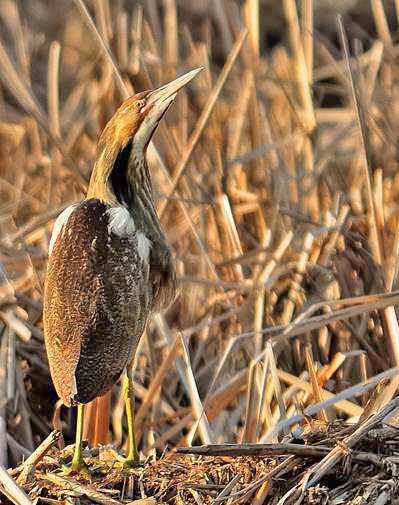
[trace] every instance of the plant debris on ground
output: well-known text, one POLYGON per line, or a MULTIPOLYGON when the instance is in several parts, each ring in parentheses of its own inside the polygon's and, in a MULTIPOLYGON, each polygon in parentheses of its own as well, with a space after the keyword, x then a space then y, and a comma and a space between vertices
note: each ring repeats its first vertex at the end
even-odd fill
MULTIPOLYGON (((283 503, 296 503, 298 499, 304 503, 315 504, 339 504, 378 503, 398 503, 399 447, 399 427, 382 425, 371 416, 355 447, 348 442, 361 427, 339 421, 332 423, 312 421, 292 440, 278 444, 235 444, 184 448, 169 452, 158 458, 150 458, 135 468, 127 469, 121 467, 114 449, 107 447, 85 449, 84 455, 91 477, 68 475, 65 469, 72 456, 73 446, 69 446, 62 450, 56 449, 49 442, 42 444, 46 452, 40 451, 34 464, 29 460, 10 472, 32 499, 39 499, 44 503, 75 498, 82 504, 98 503, 106 505, 131 504, 141 505, 162 504, 212 504, 216 503, 237 504, 283 503), (309 481, 324 466, 324 471, 317 482, 308 487, 309 481), (328 466, 328 460, 334 452, 340 454, 334 467, 328 466), (178 452, 194 453, 191 457, 178 452)), ((399 406, 396 400, 384 414, 390 415, 399 406)), ((52 444, 59 438, 60 434, 54 431, 49 438, 52 444)))

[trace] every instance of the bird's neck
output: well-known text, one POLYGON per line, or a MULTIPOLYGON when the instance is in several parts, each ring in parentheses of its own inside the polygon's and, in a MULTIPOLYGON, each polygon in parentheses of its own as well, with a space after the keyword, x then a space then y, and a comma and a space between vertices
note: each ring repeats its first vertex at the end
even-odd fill
POLYGON ((122 206, 128 209, 134 220, 136 228, 155 240, 163 240, 164 236, 157 216, 153 199, 152 186, 146 156, 146 150, 141 146, 136 146, 133 140, 129 140, 126 144, 114 152, 107 146, 100 150, 91 177, 87 198, 96 198, 112 206, 122 206))

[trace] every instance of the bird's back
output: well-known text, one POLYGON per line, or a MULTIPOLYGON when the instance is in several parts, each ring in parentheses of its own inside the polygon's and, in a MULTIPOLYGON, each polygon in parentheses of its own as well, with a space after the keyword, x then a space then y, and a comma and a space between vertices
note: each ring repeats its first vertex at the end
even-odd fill
POLYGON ((144 234, 135 230, 134 222, 126 209, 110 207, 93 198, 68 208, 56 223, 52 241, 45 286, 44 307, 44 328, 45 340, 51 372, 57 392, 65 404, 85 403, 105 393, 119 377, 134 353, 153 305, 153 292, 149 278, 149 260, 151 243, 144 234))

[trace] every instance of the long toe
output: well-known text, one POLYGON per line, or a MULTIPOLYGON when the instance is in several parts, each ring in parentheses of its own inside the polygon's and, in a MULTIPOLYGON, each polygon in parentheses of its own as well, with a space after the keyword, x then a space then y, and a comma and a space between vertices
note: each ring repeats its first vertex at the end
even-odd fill
POLYGON ((62 465, 60 473, 65 476, 79 476, 84 478, 90 480, 92 476, 89 468, 86 464, 82 458, 80 461, 73 461, 69 464, 65 465, 62 465))
POLYGON ((134 458, 132 457, 124 457, 119 455, 115 464, 115 466, 125 468, 135 468, 140 467, 144 465, 144 464, 143 460, 142 462, 139 457, 134 458))

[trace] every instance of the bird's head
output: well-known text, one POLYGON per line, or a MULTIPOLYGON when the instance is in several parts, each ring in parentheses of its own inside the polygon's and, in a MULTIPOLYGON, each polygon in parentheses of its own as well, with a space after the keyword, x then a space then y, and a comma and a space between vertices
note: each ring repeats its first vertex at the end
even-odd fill
POLYGON ((160 121, 175 98, 179 90, 192 80, 203 68, 197 68, 160 87, 139 93, 125 100, 107 124, 100 138, 97 153, 97 157, 91 179, 88 194, 88 198, 98 198, 108 203, 115 204, 129 204, 129 193, 131 184, 145 184, 148 177, 145 157, 148 145, 160 121))

